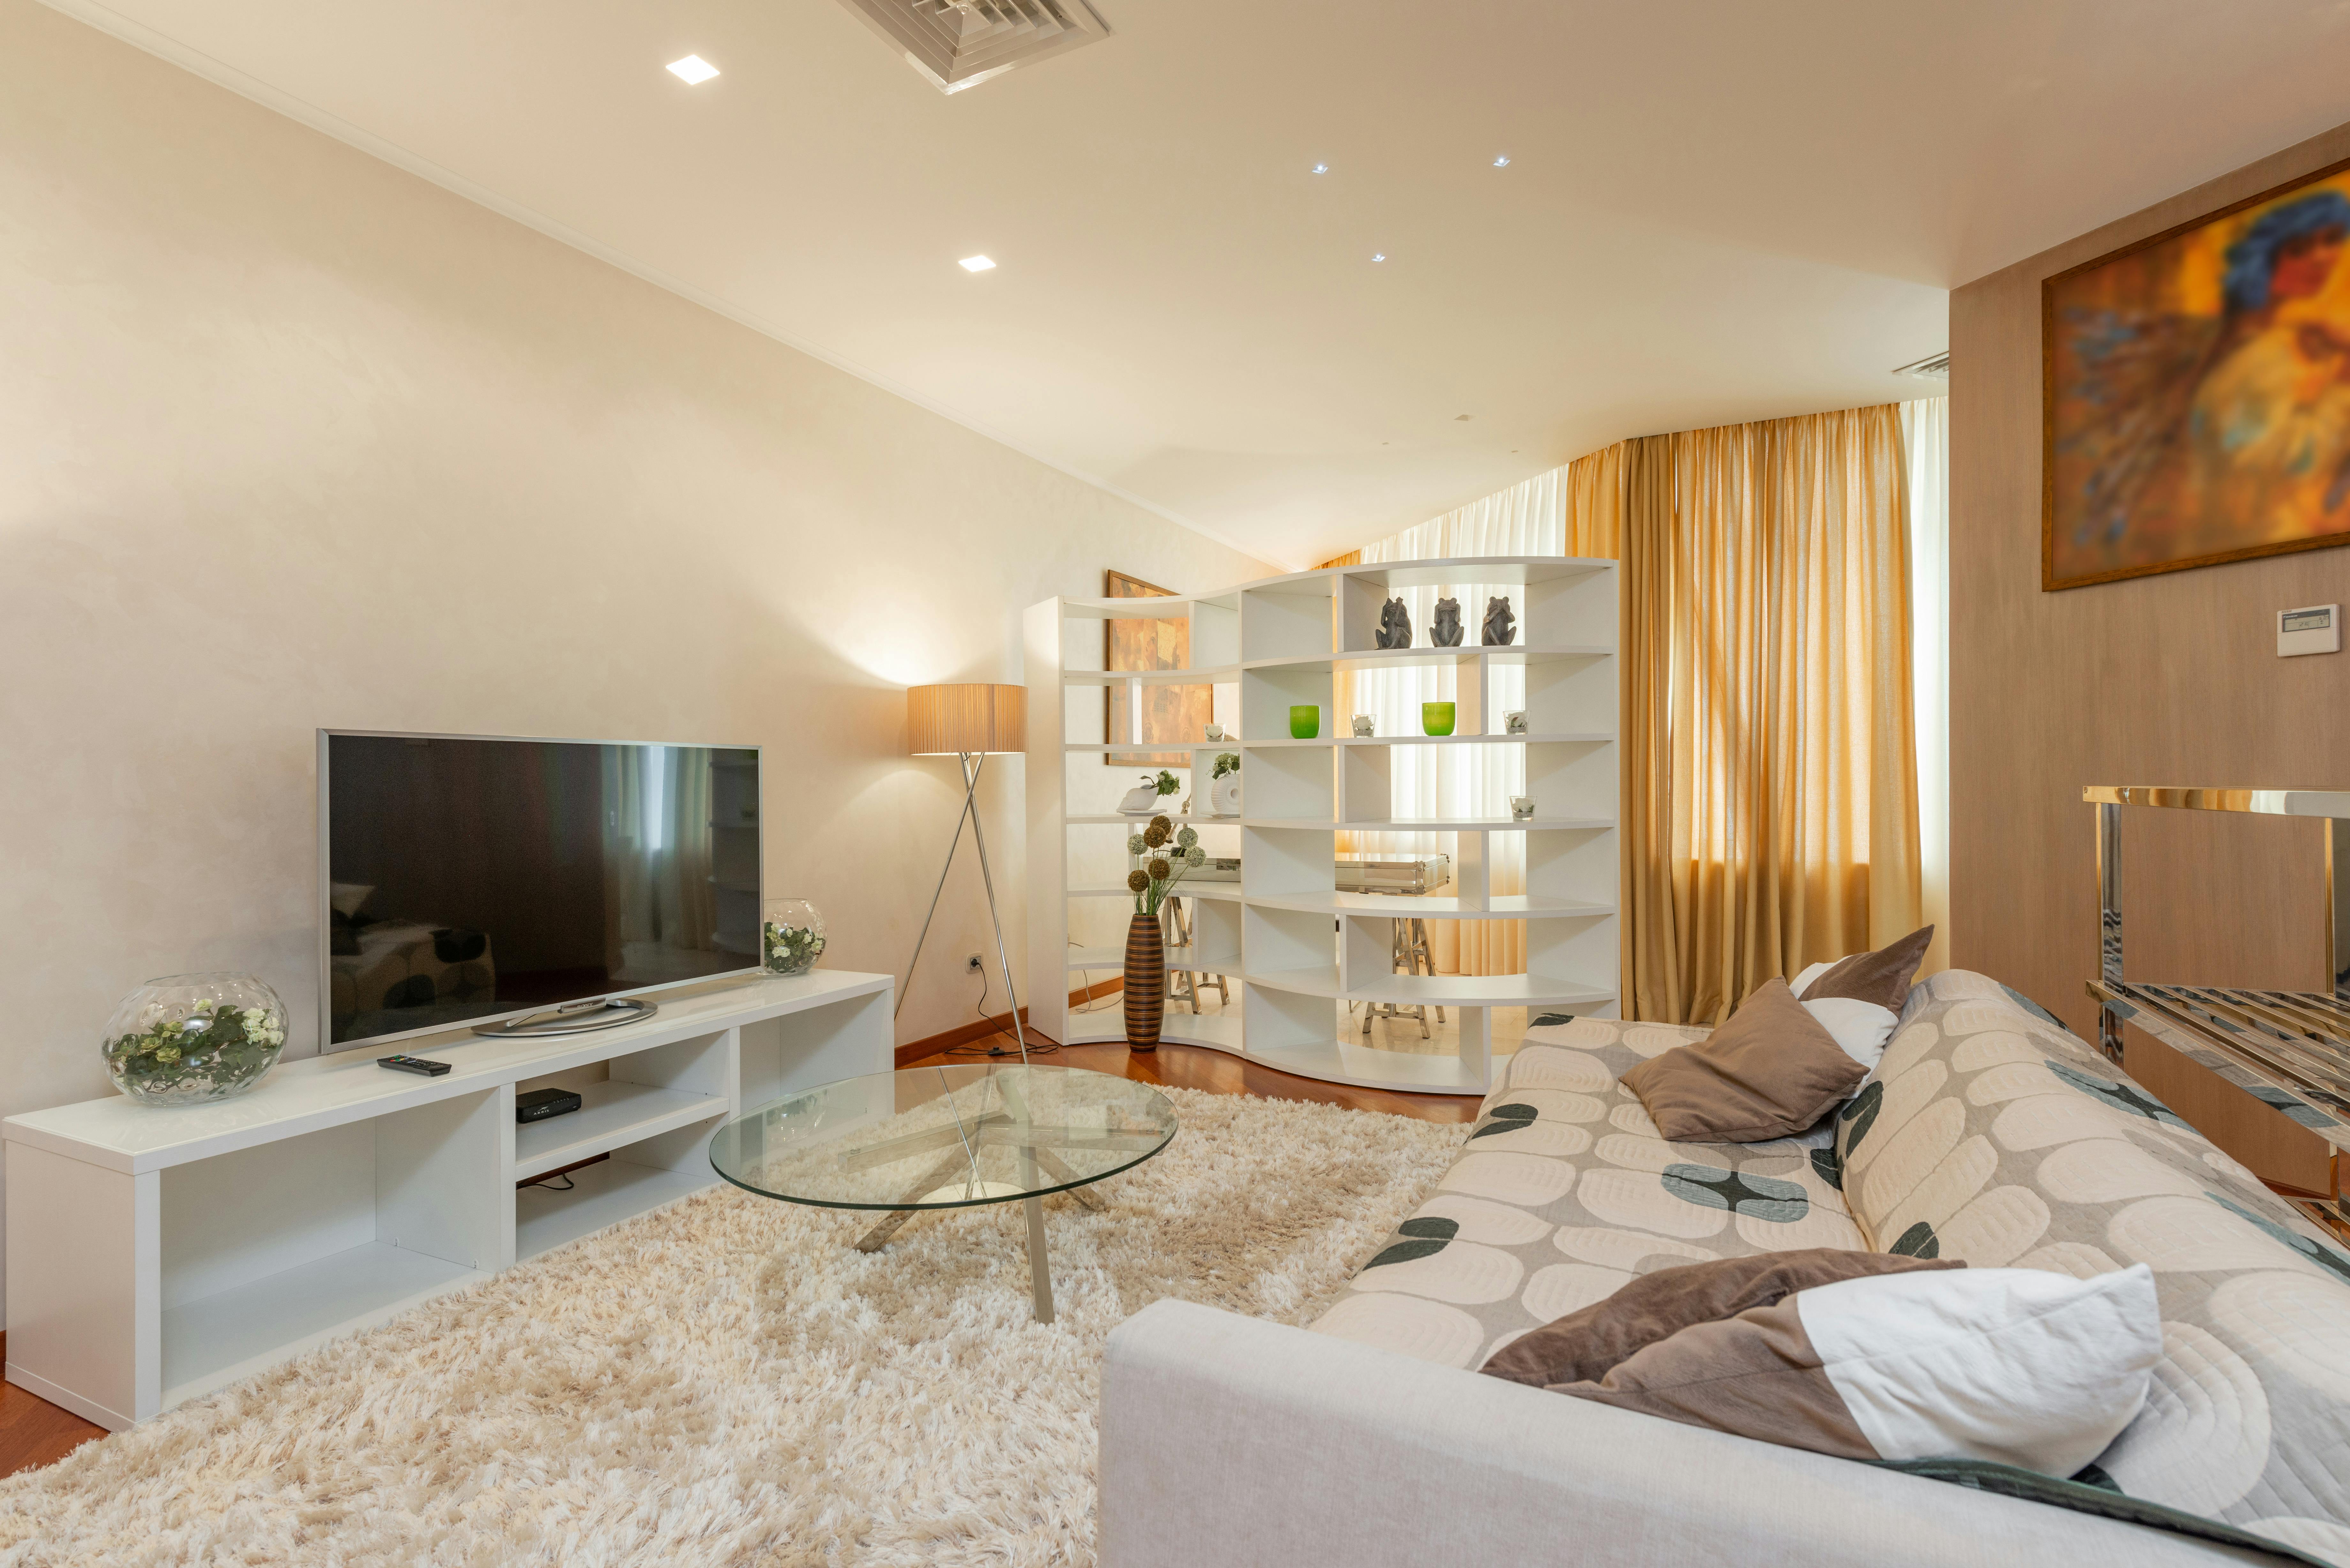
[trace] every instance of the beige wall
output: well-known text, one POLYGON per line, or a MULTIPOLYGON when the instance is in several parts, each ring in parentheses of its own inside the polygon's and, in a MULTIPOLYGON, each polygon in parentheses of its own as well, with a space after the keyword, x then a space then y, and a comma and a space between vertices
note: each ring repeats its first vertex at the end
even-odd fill
MULTIPOLYGON (((1020 611, 1043 596, 1098 593, 1108 565, 1180 589, 1226 585, 1272 569, 33 4, 0 0, 0 1115, 106 1093, 99 1033, 117 998, 147 976, 212 967, 256 971, 287 999, 300 1053, 314 1040, 314 728, 319 725, 764 743, 770 887, 814 898, 831 919, 830 967, 896 971, 906 962, 959 803, 951 762, 903 756, 904 684, 1020 678, 1020 611)), ((976 869, 966 844, 899 1030, 910 1039, 973 1017, 962 954, 990 951, 976 869)), ((1016 974, 1024 924, 1018 759, 1001 760, 983 792, 1016 974)))
MULTIPOLYGON (((2350 155, 2346 126, 1958 289, 1951 297, 1951 804, 1953 961, 2014 985, 2088 1034, 2095 1015, 2082 989, 2096 967, 2094 809, 2078 800, 2085 784, 2350 785, 2350 654, 2278 659, 2272 613, 2294 606, 2350 600, 2350 548, 2303 553, 2046 594, 2041 591, 2041 279, 2350 155)), ((2311 823, 2136 810, 2125 813, 2126 972, 2133 978, 2314 989, 2323 986, 2320 829, 2311 823)))

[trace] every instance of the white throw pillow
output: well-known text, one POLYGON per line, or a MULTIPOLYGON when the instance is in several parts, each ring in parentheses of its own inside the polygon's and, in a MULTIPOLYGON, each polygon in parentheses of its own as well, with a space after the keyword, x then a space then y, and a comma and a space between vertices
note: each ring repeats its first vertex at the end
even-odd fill
POLYGON ((1794 995, 1800 1000, 1809 985, 1843 959, 1812 964, 1803 970, 1790 983, 1794 995))
POLYGON ((1880 1005, 1854 998, 1835 997, 1800 1003, 1834 1037, 1839 1047, 1866 1068, 1874 1071, 1880 1062, 1885 1047, 1898 1021, 1897 1013, 1880 1005))
POLYGON ((1963 1457, 2009 1464, 2067 1478, 2095 1459, 2138 1413, 2147 1396, 2151 1369, 2163 1349, 2153 1272, 2142 1263, 2085 1280, 2034 1269, 1966 1269, 1888 1274, 1845 1281, 1802 1291, 1794 1298, 1804 1329, 1832 1384, 1878 1456, 1889 1459, 1963 1457))

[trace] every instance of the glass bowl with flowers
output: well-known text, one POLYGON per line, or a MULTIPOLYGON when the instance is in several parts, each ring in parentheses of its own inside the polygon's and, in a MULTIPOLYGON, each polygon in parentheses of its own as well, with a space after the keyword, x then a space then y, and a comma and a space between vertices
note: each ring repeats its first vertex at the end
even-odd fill
POLYGON ((252 1089, 279 1059, 286 1038, 286 1015, 281 1000, 268 984, 251 975, 215 972, 178 975, 151 980, 124 999, 107 1025, 103 1054, 109 1076, 122 1094, 145 1103, 162 1106, 193 1105, 226 1099, 252 1089))

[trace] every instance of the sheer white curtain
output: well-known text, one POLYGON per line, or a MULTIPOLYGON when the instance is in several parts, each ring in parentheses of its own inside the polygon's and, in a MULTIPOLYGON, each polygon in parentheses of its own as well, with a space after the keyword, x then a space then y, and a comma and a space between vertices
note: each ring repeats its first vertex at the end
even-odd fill
MULTIPOLYGON (((1364 564, 1448 557, 1564 554, 1568 469, 1561 467, 1367 546, 1360 553, 1364 564)), ((1508 797, 1523 790, 1523 749, 1516 746, 1411 746, 1394 749, 1394 815, 1404 819, 1508 816, 1508 797)), ((1420 732, 1422 702, 1458 700, 1455 668, 1449 664, 1422 664, 1357 672, 1341 693, 1341 722, 1355 713, 1373 714, 1381 735, 1420 732)), ((1431 955, 1440 972, 1517 973, 1525 968, 1522 921, 1430 922, 1431 955)), ((1459 599, 1466 645, 1478 641, 1489 596, 1505 594, 1522 600, 1522 589, 1465 580, 1457 583, 1400 590, 1411 616, 1415 644, 1425 645, 1438 598, 1459 599)), ((1347 836, 1340 846, 1401 856, 1451 852, 1450 835, 1378 832, 1347 836)), ((1492 835, 1491 889, 1499 895, 1524 890, 1524 840, 1520 834, 1492 835)), ((1523 706, 1523 667, 1495 666, 1491 727, 1499 728, 1498 713, 1523 706)), ((1523 626, 1523 604, 1513 604, 1523 626)))
POLYGON ((1912 652, 1921 883, 1921 918, 1936 926, 1936 936, 1920 972, 1931 973, 1949 967, 1949 400, 1947 396, 1902 403, 1899 408, 1908 484, 1913 644, 1912 652))

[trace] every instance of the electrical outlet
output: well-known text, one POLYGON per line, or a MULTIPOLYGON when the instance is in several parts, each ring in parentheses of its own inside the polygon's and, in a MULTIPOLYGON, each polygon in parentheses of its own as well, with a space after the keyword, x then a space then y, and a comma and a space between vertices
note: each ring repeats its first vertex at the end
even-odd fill
POLYGON ((966 956, 966 971, 970 973, 981 973, 983 966, 981 955, 975 952, 966 956))

